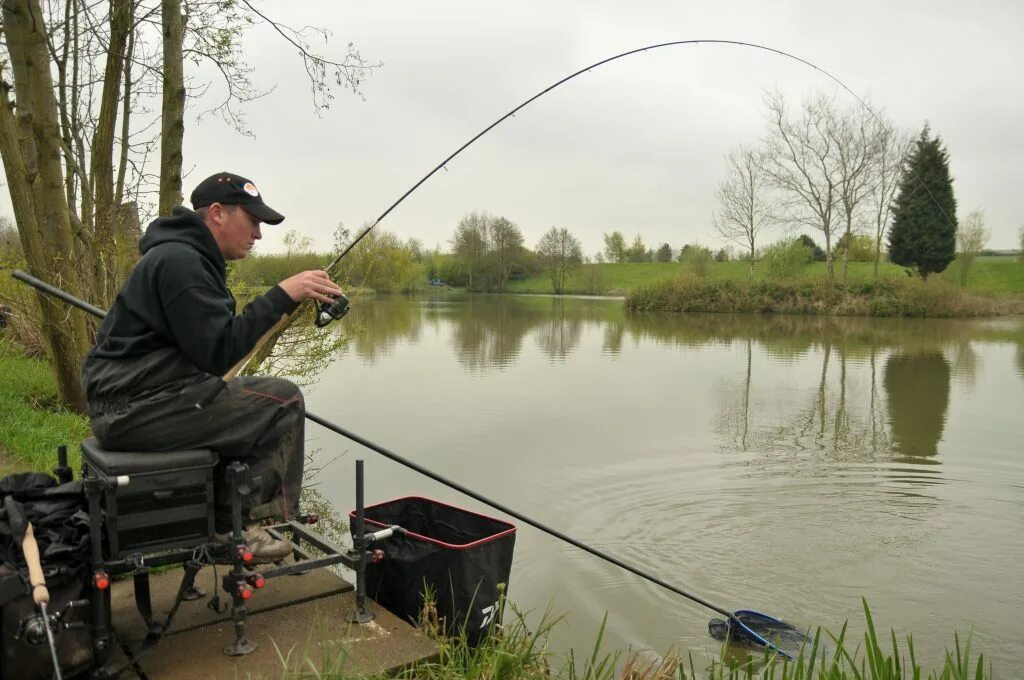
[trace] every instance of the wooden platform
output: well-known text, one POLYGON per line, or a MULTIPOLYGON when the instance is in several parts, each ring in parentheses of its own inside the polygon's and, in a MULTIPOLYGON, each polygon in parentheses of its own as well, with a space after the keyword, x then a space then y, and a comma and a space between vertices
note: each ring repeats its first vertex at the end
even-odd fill
MULTIPOLYGON (((299 576, 286 576, 273 579, 248 602, 250 613, 246 623, 247 638, 259 645, 254 653, 241 657, 229 657, 221 650, 235 638, 229 610, 219 615, 206 605, 215 590, 212 568, 206 567, 195 582, 208 593, 206 598, 182 603, 171 629, 158 646, 140 660, 135 675, 127 674, 121 677, 145 680, 182 680, 224 678, 280 679, 287 668, 323 669, 325 661, 334 669, 342 668, 351 673, 373 673, 394 671, 419 660, 432 659, 438 652, 433 642, 409 624, 368 600, 375 617, 368 625, 348 623, 356 601, 353 586, 324 568, 299 576)), ((113 622, 120 641, 136 648, 146 630, 134 601, 132 580, 115 583, 112 594, 113 622)), ((154 615, 159 618, 170 608, 179 585, 182 572, 175 570, 150 578, 154 615)), ((221 567, 219 577, 227 572, 221 567)))

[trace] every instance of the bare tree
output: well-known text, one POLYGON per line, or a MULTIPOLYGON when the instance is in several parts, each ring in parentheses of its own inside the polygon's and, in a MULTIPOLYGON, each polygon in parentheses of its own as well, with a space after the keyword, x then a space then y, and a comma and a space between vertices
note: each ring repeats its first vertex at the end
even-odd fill
MULTIPOLYGON (((0 148, 28 267, 34 274, 100 306, 107 306, 136 257, 141 210, 151 211, 158 195, 162 211, 180 200, 185 106, 204 97, 211 84, 191 82, 184 77, 184 62, 212 61, 227 86, 227 97, 212 108, 246 133, 237 105, 265 93, 252 86, 242 54, 243 33, 255 23, 267 23, 298 52, 310 80, 316 112, 329 107, 334 85, 359 93, 359 83, 378 65, 365 62, 350 42, 345 58, 335 62, 318 54, 311 46, 312 37, 327 38, 323 29, 293 29, 265 15, 253 1, 194 0, 186 3, 192 20, 182 16, 180 0, 130 0, 42 2, 38 0, 4 0, 0 48, 0 148), (158 142, 161 146, 159 170, 151 170, 158 142), (154 102, 161 101, 160 113, 154 113, 154 102)), ((89 323, 82 316, 43 300, 43 331, 56 368, 60 399, 71 408, 83 406, 78 366, 91 341, 89 323)))
POLYGON ((864 202, 870 193, 872 182, 872 171, 878 161, 880 152, 878 131, 881 122, 876 115, 862 107, 854 107, 844 110, 831 109, 827 130, 837 152, 840 173, 838 188, 844 228, 842 240, 842 279, 847 281, 849 256, 855 232, 860 231, 864 202))
POLYGON ((872 175, 869 198, 873 216, 875 249, 873 279, 877 281, 882 245, 890 220, 891 209, 899 184, 904 159, 909 151, 912 142, 909 133, 884 120, 876 129, 878 154, 872 168, 872 175))
POLYGON ((92 248, 93 262, 93 302, 104 309, 112 302, 119 283, 117 270, 115 222, 116 208, 114 204, 114 143, 121 92, 123 69, 129 34, 132 28, 132 2, 128 0, 110 0, 109 35, 98 117, 91 144, 90 169, 95 210, 92 248))
POLYGON ((820 94, 803 102, 799 118, 791 117, 782 94, 776 91, 765 94, 765 103, 768 109, 769 133, 767 137, 764 169, 772 186, 781 192, 779 205, 782 213, 775 219, 821 232, 825 241, 826 260, 829 279, 834 281, 834 263, 832 257, 832 243, 841 196, 842 167, 837 146, 829 132, 834 117, 832 100, 820 94))
POLYGON ((186 91, 184 77, 183 50, 185 19, 182 14, 181 0, 161 0, 161 16, 163 39, 163 86, 162 98, 159 214, 169 214, 174 207, 182 202, 182 148, 184 132, 184 114, 186 99, 186 91))
POLYGON ((761 230, 773 222, 769 196, 768 178, 763 168, 764 159, 759 151, 749 147, 742 147, 726 155, 726 176, 717 189, 716 193, 720 206, 718 211, 713 214, 714 225, 723 240, 733 242, 749 253, 748 278, 753 279, 757 237, 761 230))
POLYGON ((983 209, 976 209, 958 224, 957 233, 957 246, 958 252, 960 285, 965 288, 969 273, 974 261, 985 245, 989 237, 989 233, 985 227, 984 214, 983 209))
POLYGON ((565 281, 568 273, 582 261, 582 248, 580 242, 565 228, 552 227, 549 231, 544 234, 538 243, 536 250, 538 255, 548 268, 555 294, 561 294, 564 289, 565 281))
MULTIPOLYGON (((42 11, 38 0, 4 1, 2 8, 4 35, 13 73, 13 87, 4 81, 4 95, 0 104, 0 150, 17 223, 29 270, 34 275, 80 296, 82 287, 61 160, 61 138, 42 11), (5 94, 12 89, 18 107, 5 94)), ((77 312, 69 313, 63 306, 39 293, 49 353, 54 363, 59 396, 64 404, 83 410, 85 401, 79 377, 79 360, 89 348, 89 337, 84 315, 77 312)))

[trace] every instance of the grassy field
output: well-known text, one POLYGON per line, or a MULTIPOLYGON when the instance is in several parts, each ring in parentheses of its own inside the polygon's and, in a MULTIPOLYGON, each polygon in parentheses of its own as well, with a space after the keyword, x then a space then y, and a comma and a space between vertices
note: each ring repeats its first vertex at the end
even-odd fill
POLYGON ((74 470, 80 466, 79 442, 90 434, 86 419, 80 415, 68 412, 58 406, 55 382, 50 366, 44 361, 25 357, 21 351, 4 339, 0 330, 0 375, 4 376, 0 383, 0 466, 13 469, 51 470, 56 463, 56 447, 60 444, 68 445, 70 464, 74 470))
MULTIPOLYGON (((574 294, 627 295, 636 288, 662 280, 673 279, 690 271, 684 263, 665 263, 649 263, 601 264, 580 266, 568 279, 565 293, 574 294)), ((968 278, 967 291, 984 295, 1024 295, 1024 264, 1011 257, 981 257, 975 262, 968 278)), ((747 280, 747 262, 711 262, 707 274, 708 280, 747 280)), ((513 293, 554 293, 549 277, 545 274, 509 283, 508 291, 513 293)), ((873 272, 873 263, 854 262, 849 265, 849 283, 870 282, 873 272)), ((882 263, 879 272, 881 278, 906 278, 903 268, 889 263, 882 263)), ((825 263, 810 264, 803 273, 806 278, 824 278, 826 271, 825 263)), ((953 284, 959 281, 959 271, 955 263, 937 279, 953 284)), ((755 267, 755 280, 764 280, 761 272, 755 267)), ((837 267, 837 279, 841 280, 841 267, 837 267)))

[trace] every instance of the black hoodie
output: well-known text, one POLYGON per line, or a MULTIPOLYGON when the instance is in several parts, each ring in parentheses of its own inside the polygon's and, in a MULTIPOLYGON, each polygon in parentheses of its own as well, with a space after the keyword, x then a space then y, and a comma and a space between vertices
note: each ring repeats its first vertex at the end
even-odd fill
MULTIPOLYGON (((119 292, 110 311, 100 327, 96 344, 88 354, 83 372, 87 394, 91 397, 125 393, 130 385, 148 391, 159 386, 138 384, 140 376, 117 376, 116 362, 131 372, 138 359, 155 353, 179 365, 183 357, 194 371, 221 376, 252 349, 259 338, 284 315, 297 306, 278 285, 248 303, 240 316, 235 316, 236 304, 226 284, 226 264, 212 233, 193 211, 180 206, 173 210, 172 216, 159 218, 151 223, 140 242, 142 257, 119 292)), ((142 373, 168 376, 158 367, 152 366, 142 373)), ((172 373, 182 373, 180 366, 172 373)))

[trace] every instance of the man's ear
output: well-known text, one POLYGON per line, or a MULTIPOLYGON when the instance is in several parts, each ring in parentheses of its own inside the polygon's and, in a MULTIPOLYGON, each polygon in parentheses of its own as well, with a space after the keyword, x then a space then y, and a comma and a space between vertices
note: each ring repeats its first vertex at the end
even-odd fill
POLYGON ((219 225, 223 218, 225 210, 223 205, 219 203, 212 203, 208 209, 208 215, 211 222, 219 225))

